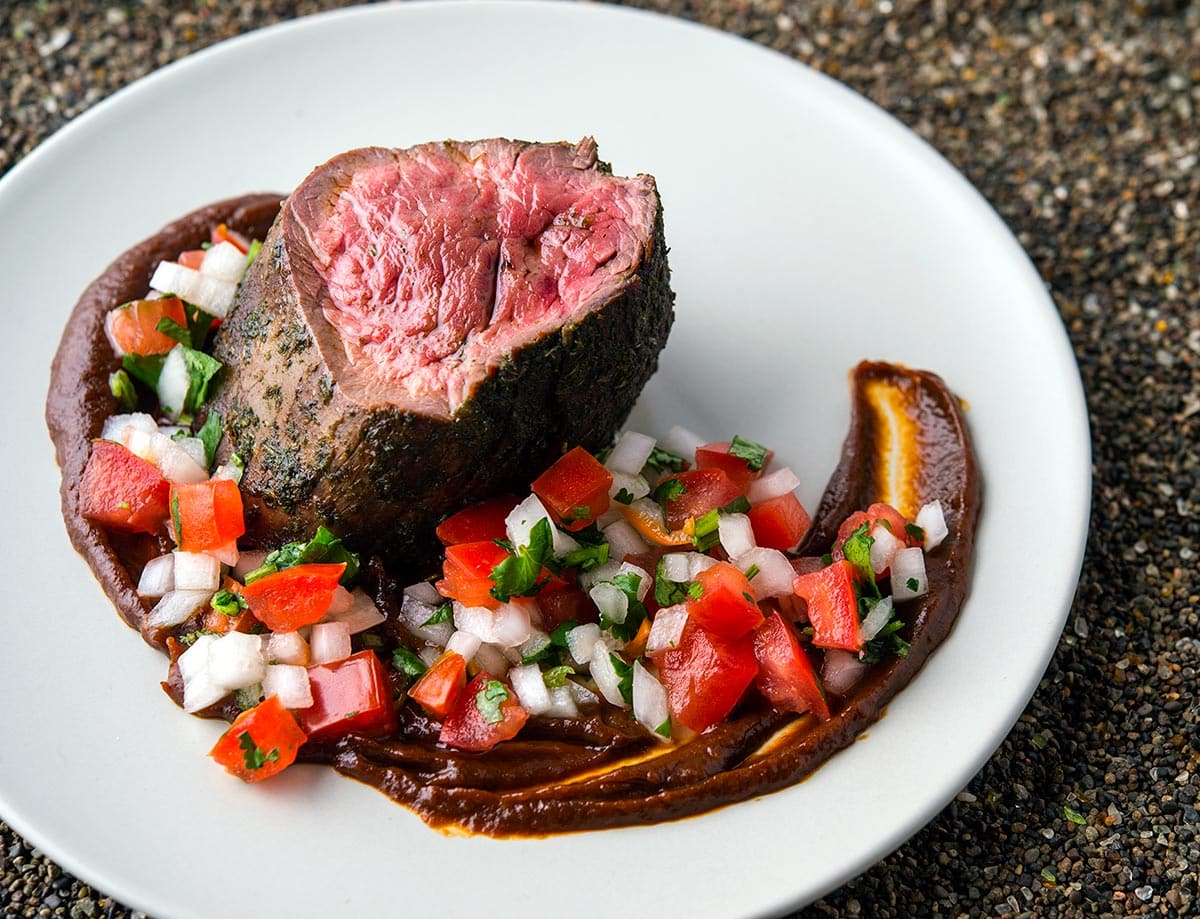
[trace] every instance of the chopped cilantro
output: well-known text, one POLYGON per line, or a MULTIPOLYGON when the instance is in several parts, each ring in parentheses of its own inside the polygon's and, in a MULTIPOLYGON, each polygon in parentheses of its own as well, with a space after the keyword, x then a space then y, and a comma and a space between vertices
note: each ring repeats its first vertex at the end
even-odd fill
POLYGON ((607 562, 610 548, 608 542, 603 542, 597 545, 583 545, 579 548, 571 551, 562 560, 563 567, 570 568, 577 568, 583 572, 589 571, 607 562))
POLYGON ((729 454, 745 460, 750 470, 755 471, 761 470, 766 463, 767 451, 763 445, 747 440, 735 435, 729 447, 729 454))
POLYGON ((761 570, 757 564, 751 564, 744 573, 747 580, 752 580, 761 570))
POLYGON ((440 605, 430 617, 422 623, 422 627, 427 627, 436 625, 447 622, 452 621, 452 606, 450 602, 446 601, 440 605))
POLYGON ((130 376, 125 369, 118 369, 109 375, 109 386, 112 394, 121 408, 127 411, 133 411, 137 404, 137 396, 136 389, 130 376))
POLYGON ((647 610, 637 595, 642 579, 641 575, 631 572, 625 572, 612 577, 612 583, 626 595, 628 606, 625 620, 620 623, 614 623, 602 614, 600 624, 601 628, 611 631, 614 636, 624 641, 631 639, 647 616, 647 610))
POLYGON ((827 552, 822 554, 820 558, 822 565, 827 567, 832 564, 833 560, 832 554, 827 552))
POLYGON ((543 681, 548 688, 557 688, 565 685, 568 677, 575 673, 574 668, 569 665, 561 665, 548 669, 543 672, 543 681))
POLYGON ((187 347, 193 347, 192 335, 190 329, 186 325, 181 325, 167 316, 160 318, 156 325, 156 330, 164 334, 175 341, 182 344, 187 347))
POLYGON ((189 379, 189 384, 183 407, 184 414, 195 414, 206 400, 209 385, 215 375, 223 366, 220 361, 205 353, 184 345, 183 356, 189 379))
POLYGON ((263 697, 262 683, 255 683, 249 686, 237 689, 234 693, 234 701, 242 712, 253 708, 261 702, 263 697))
POLYGON ((743 495, 739 496, 720 509, 723 514, 746 513, 750 510, 751 505, 747 497, 743 495))
POLYGON ((684 470, 685 462, 683 457, 663 448, 655 446, 648 457, 645 465, 654 471, 659 473, 667 471, 678 472, 684 470))
POLYGON ((905 524, 905 533, 914 540, 920 543, 924 543, 925 539, 925 533, 923 528, 918 525, 913 523, 905 524))
POLYGON ((672 581, 665 577, 663 560, 660 558, 655 574, 654 587, 655 600, 659 607, 673 606, 683 602, 689 598, 696 599, 702 594, 702 587, 698 582, 678 583, 672 581))
POLYGON ((360 710, 356 709, 351 711, 344 714, 343 717, 346 720, 351 720, 355 718, 360 714, 360 710))
POLYGON ((870 552, 874 540, 868 533, 868 523, 863 523, 853 531, 844 542, 842 547, 844 556, 859 572, 870 586, 873 596, 879 595, 874 573, 871 565, 870 552))
POLYGON ((242 732, 239 738, 239 746, 242 751, 245 767, 250 770, 258 770, 269 762, 276 762, 279 758, 279 749, 273 748, 268 753, 259 748, 247 730, 242 732))
POLYGON ((419 656, 404 646, 398 646, 392 653, 392 667, 410 678, 418 677, 426 671, 426 666, 419 656))
POLYGON ((516 547, 515 552, 494 567, 490 575, 494 585, 490 591, 491 596, 502 603, 516 596, 535 596, 545 584, 539 580, 542 568, 553 559, 552 550, 551 524, 547 518, 542 518, 531 528, 529 545, 516 547))
POLYGON ((689 599, 696 600, 700 598, 703 594, 703 586, 697 581, 689 582, 686 588, 686 592, 689 599))
POLYGON ((205 421, 195 436, 200 439, 204 446, 207 466, 211 466, 213 461, 216 449, 222 435, 222 419, 219 413, 211 409, 207 414, 205 421))
POLYGON ((589 505, 576 505, 566 519, 569 522, 573 522, 590 519, 593 516, 589 505))
POLYGON ((613 667, 619 679, 618 690, 623 700, 628 704, 632 704, 632 690, 633 670, 632 665, 627 663, 615 652, 610 652, 609 656, 613 667))
POLYGON ((686 492, 686 486, 682 480, 674 478, 668 478, 662 482, 656 487, 651 496, 654 501, 660 505, 665 505, 666 502, 676 499, 686 492))
POLYGON ((566 634, 580 625, 575 620, 570 620, 562 623, 550 633, 550 645, 566 650, 567 646, 566 634))
POLYGON ((288 543, 267 555, 262 565, 247 574, 245 580, 247 584, 273 573, 296 565, 310 563, 345 563, 346 567, 339 582, 346 586, 353 585, 361 567, 358 556, 344 547, 341 540, 323 526, 318 525, 316 532, 310 541, 288 543))
POLYGON ((210 602, 212 608, 223 615, 232 617, 249 607, 241 595, 223 589, 216 592, 210 602))
POLYGON ((703 552, 707 551, 719 542, 719 510, 715 508, 695 519, 692 540, 693 544, 698 551, 703 552))
POLYGON ((914 577, 910 577, 905 581, 905 585, 909 591, 915 593, 919 587, 919 583, 918 579, 914 577))
POLYGON ((671 735, 671 722, 669 717, 658 726, 654 729, 654 733, 659 735, 665 738, 669 738, 671 735))
POLYGON ((170 494, 170 511, 174 532, 174 539, 177 544, 182 543, 182 527, 181 514, 179 506, 178 494, 175 489, 171 489, 170 494))
POLYGON ((492 724, 500 724, 504 719, 504 715, 501 709, 501 704, 510 698, 509 692, 502 682, 495 680, 489 680, 476 694, 476 707, 487 723, 492 724))
POLYGON ((132 378, 142 383, 151 389, 156 389, 165 359, 165 355, 155 355, 145 356, 134 354, 125 354, 122 359, 122 367, 132 378))
POLYGON ((384 645, 383 639, 378 635, 371 632, 365 632, 360 634, 360 639, 364 648, 369 648, 375 650, 381 649, 384 645))
POLYGON ((630 505, 635 499, 634 495, 622 486, 612 498, 617 502, 626 505, 630 505))
POLYGON ((593 523, 588 526, 576 531, 572 531, 571 535, 575 540, 583 545, 598 545, 607 541, 605 536, 597 524, 593 523))

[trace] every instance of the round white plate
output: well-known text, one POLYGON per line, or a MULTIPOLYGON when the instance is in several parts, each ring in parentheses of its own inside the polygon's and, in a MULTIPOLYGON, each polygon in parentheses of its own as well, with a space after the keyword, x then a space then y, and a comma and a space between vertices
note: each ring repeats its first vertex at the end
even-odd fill
POLYGON ((22 834, 97 887, 156 916, 518 915, 535 903, 608 918, 636 905, 694 916, 774 913, 813 899, 886 855, 942 808, 998 746, 1032 693, 1058 638, 1080 565, 1089 502, 1089 440, 1079 378, 1062 327, 1039 279, 1004 225, 958 173, 906 129, 840 85, 753 44, 677 20, 592 5, 441 2, 351 10, 287 24, 229 42, 164 69, 90 110, 17 166, 0 184, 0 264, 7 331, 0 347, 6 422, 3 555, 18 576, 0 613, 0 813, 22 834), (677 823, 514 842, 440 835, 375 791, 319 768, 299 767, 263 787, 242 786, 204 756, 221 727, 182 715, 158 688, 166 663, 121 624, 66 538, 58 510, 58 477, 41 414, 50 358, 77 294, 117 254, 183 211, 235 193, 292 188, 312 166, 349 147, 497 136, 571 141, 592 133, 616 172, 656 174, 665 205, 678 317, 669 345, 632 423, 656 434, 679 422, 716 439, 736 432, 767 442, 804 476, 803 496, 813 506, 837 456, 847 419, 846 371, 863 356, 938 370, 966 400, 987 489, 972 592, 954 633, 869 735, 795 788, 677 823))

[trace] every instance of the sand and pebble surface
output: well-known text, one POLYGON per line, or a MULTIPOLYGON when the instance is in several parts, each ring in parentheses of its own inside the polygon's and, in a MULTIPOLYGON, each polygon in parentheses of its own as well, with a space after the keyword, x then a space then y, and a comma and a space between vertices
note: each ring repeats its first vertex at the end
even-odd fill
MULTIPOLYGON (((981 190, 1024 246, 1053 295, 1077 356, 1088 398, 1094 453, 1093 519, 1077 600, 1045 678, 1010 736, 958 798, 897 852, 797 916, 1186 916, 1196 913, 1200 755, 1197 719, 1200 395, 1200 5, 1186 2, 850 2, 762 0, 663 1, 637 5, 700 21, 770 46, 849 85, 916 130, 981 190)), ((229 36, 340 4, 202 0, 84 4, 41 0, 0 4, 0 174, 73 117, 139 76, 229 36)), ((139 915, 71 876, 0 822, 0 916, 122 917, 139 915)))

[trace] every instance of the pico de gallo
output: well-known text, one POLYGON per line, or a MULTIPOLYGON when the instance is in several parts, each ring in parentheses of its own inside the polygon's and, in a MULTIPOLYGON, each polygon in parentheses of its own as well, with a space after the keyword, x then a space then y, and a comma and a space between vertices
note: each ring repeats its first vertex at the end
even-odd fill
POLYGON ((924 557, 949 534, 937 500, 909 519, 887 504, 872 504, 845 519, 828 556, 797 556, 811 519, 796 494, 801 482, 767 447, 746 437, 711 443, 678 426, 660 440, 628 430, 599 456, 575 446, 531 480, 530 494, 496 497, 460 511, 437 525, 445 555, 439 573, 406 588, 391 622, 360 585, 361 559, 327 529, 269 552, 241 550, 245 528, 238 457, 214 463, 223 420, 207 406, 208 387, 221 365, 209 352, 210 337, 228 310, 259 245, 218 225, 209 245, 158 265, 145 298, 112 307, 105 326, 121 365, 108 382, 124 412, 108 418, 92 449, 79 486, 82 517, 112 532, 152 534, 175 548, 149 560, 140 571, 138 594, 153 604, 142 627, 165 636, 186 712, 205 713, 233 701, 241 711, 210 753, 229 772, 250 783, 268 778, 292 764, 305 744, 393 734, 400 708, 412 705, 441 726, 437 742, 454 750, 483 752, 517 736, 531 720, 575 718, 607 705, 629 710, 647 733, 664 743, 681 742, 722 722, 752 695, 780 711, 830 719, 830 697, 846 694, 875 663, 904 654, 905 603, 928 592, 924 557))

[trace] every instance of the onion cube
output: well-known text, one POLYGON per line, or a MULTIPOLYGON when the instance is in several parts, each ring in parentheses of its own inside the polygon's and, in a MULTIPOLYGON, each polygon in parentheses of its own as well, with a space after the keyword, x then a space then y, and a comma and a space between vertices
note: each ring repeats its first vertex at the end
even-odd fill
POLYGON ((411 588, 405 590, 401 608, 401 617, 410 632, 417 640, 444 647, 454 629, 453 623, 449 620, 431 623, 444 601, 429 584, 436 601, 429 604, 422 599, 418 599, 419 595, 410 593, 411 588))
POLYGON ((219 560, 205 553, 196 553, 174 550, 174 578, 176 589, 216 592, 221 582, 221 564, 219 560))
POLYGON ((686 428, 675 425, 659 443, 663 448, 682 457, 686 460, 693 461, 695 457, 695 452, 698 447, 705 445, 707 441, 686 428))
POLYGON ((609 544, 609 558, 619 561, 631 555, 637 555, 647 552, 650 548, 630 523, 622 518, 616 520, 602 529, 603 536, 609 544))
POLYGON ((594 585, 589 591, 588 595, 596 605, 602 615, 615 623, 623 623, 628 613, 628 597, 621 589, 611 582, 602 582, 594 585))
MULTIPOLYGON (((386 618, 379 610, 372 599, 359 587, 352 592, 345 592, 345 601, 340 601, 336 613, 331 605, 331 612, 325 616, 325 621, 337 621, 347 625, 351 635, 357 634, 381 624, 386 618)), ((339 592, 335 591, 335 599, 339 592)), ((345 590, 339 586, 338 590, 345 590)))
POLYGON ((632 431, 625 431, 620 436, 610 452, 604 464, 610 471, 624 473, 630 475, 639 475, 655 446, 656 440, 646 435, 632 431))
POLYGON ((207 469, 208 462, 206 449, 204 443, 198 438, 190 436, 178 437, 171 436, 172 442, 187 453, 198 465, 207 469))
POLYGON ((217 639, 211 635, 200 635, 194 642, 179 658, 177 662, 183 684, 184 698, 183 707, 186 712, 193 713, 201 710, 219 701, 227 695, 229 690, 215 683, 210 677, 209 666, 211 648, 217 639))
POLYGON ((665 741, 670 739, 670 721, 667 694, 663 684, 643 666, 639 660, 633 663, 632 700, 634 716, 639 722, 658 738, 665 741))
POLYGON ((194 615, 198 610, 208 605, 214 592, 206 590, 174 590, 163 596, 147 616, 145 626, 150 629, 154 629, 179 625, 194 615))
POLYGON ((265 675, 266 665, 262 636, 233 631, 220 636, 209 648, 208 672, 213 682, 230 690, 240 689, 262 681, 265 675))
POLYGON ((721 514, 718 523, 718 535, 721 546, 730 557, 739 556, 755 547, 756 544, 750 518, 743 513, 721 514))
POLYGON ((896 553, 904 546, 904 542, 892 533, 888 527, 877 524, 871 530, 869 534, 873 541, 870 550, 870 563, 874 574, 879 575, 890 568, 896 553))
POLYGON ((503 652, 498 646, 488 643, 481 643, 474 656, 474 662, 476 666, 495 677, 502 678, 509 672, 511 664, 503 652))
POLYGON ((791 595, 793 582, 796 576, 795 571, 785 555, 778 550, 764 547, 756 547, 730 560, 735 566, 744 572, 757 568, 753 576, 749 579, 758 599, 763 599, 791 595))
POLYGON ((580 709, 590 709, 599 706, 599 697, 589 689, 580 683, 568 679, 565 685, 571 696, 576 706, 580 709))
POLYGON ((653 583, 653 577, 643 568, 628 562, 622 562, 618 569, 617 575, 632 575, 638 578, 635 594, 637 600, 644 600, 653 583))
POLYGON ((551 708, 551 698, 540 668, 536 663, 512 668, 507 675, 522 706, 532 715, 542 715, 551 708))
POLYGON ((891 581, 893 598, 898 602, 923 596, 928 590, 928 580, 924 560, 923 550, 918 546, 899 550, 894 557, 891 568, 891 581))
POLYGON ((268 665, 262 683, 264 697, 277 696, 284 707, 290 709, 305 709, 311 707, 314 701, 311 689, 311 684, 306 667, 297 665, 284 664, 268 665))
POLYGON ((645 498, 651 491, 649 482, 642 475, 613 471, 613 482, 609 490, 609 497, 615 501, 618 495, 625 493, 622 497, 628 499, 621 502, 627 504, 634 500, 645 498))
POLYGON ((580 544, 576 540, 560 530, 555 525, 549 513, 536 495, 532 494, 526 499, 516 506, 505 519, 507 537, 515 547, 531 545, 531 532, 541 519, 549 519, 553 554, 560 558, 579 548, 580 544))
POLYGON ((595 585, 602 582, 610 581, 620 571, 620 562, 610 558, 609 561, 589 571, 580 573, 579 578, 579 585, 583 590, 588 591, 595 585))
POLYGON ((679 604, 674 606, 662 608, 655 614, 647 640, 645 652, 651 654, 677 646, 688 617, 688 613, 685 604, 679 604))
POLYGON ((482 643, 478 636, 470 632, 458 629, 451 634, 445 645, 445 651, 453 651, 459 654, 468 662, 473 660, 482 643))
POLYGON ((312 626, 309 642, 311 650, 312 663, 317 664, 330 663, 348 658, 352 652, 350 630, 345 622, 337 621, 333 622, 320 622, 312 626))
POLYGON ((562 718, 573 718, 579 716, 579 708, 572 688, 578 685, 571 681, 548 689, 550 704, 544 713, 547 717, 562 718))
POLYGON ((172 552, 150 560, 144 567, 139 578, 137 590, 139 596, 153 598, 160 598, 174 589, 174 556, 172 552))
POLYGON ((227 241, 223 241, 210 247, 206 252, 201 262, 199 271, 204 275, 235 284, 241 281, 248 264, 247 256, 238 247, 227 241))
POLYGON ((128 446, 128 438, 131 430, 139 430, 148 434, 158 432, 158 427, 152 416, 144 413, 131 413, 109 416, 103 423, 100 439, 114 441, 128 446))
POLYGON ((688 552, 684 554, 688 564, 687 577, 687 581, 693 581, 704 571, 717 564, 717 560, 705 554, 696 552, 688 552))
POLYGON ((602 643, 598 643, 590 664, 591 675, 602 695, 610 704, 627 709, 629 705, 620 693, 620 679, 612 659, 615 653, 602 643))
POLYGON ((921 527, 924 533, 923 547, 925 551, 930 551, 940 545, 949 533, 942 506, 940 501, 936 500, 923 506, 918 513, 915 522, 917 526, 921 527))
POLYGON ((891 618, 894 608, 893 597, 885 597, 879 600, 876 604, 862 621, 860 631, 864 641, 869 641, 875 637, 891 618))
POLYGON ((792 492, 801 484, 799 479, 789 467, 781 467, 751 482, 747 492, 747 498, 751 504, 755 504, 776 498, 792 492))
POLYGON ((306 665, 311 662, 311 657, 309 645, 301 635, 295 631, 273 632, 267 637, 266 656, 268 663, 275 664, 306 665))
POLYGON ((861 661, 856 654, 842 649, 826 649, 821 674, 821 680, 826 690, 836 695, 843 695, 857 683, 871 666, 861 661))
POLYGON ((580 666, 588 665, 594 655, 601 636, 599 625, 595 623, 586 623, 568 631, 565 636, 568 650, 576 664, 580 666))
POLYGON ((174 262, 164 262, 159 264, 151 278, 150 287, 162 293, 172 293, 218 318, 224 318, 233 302, 236 291, 236 284, 229 281, 212 277, 174 262))

